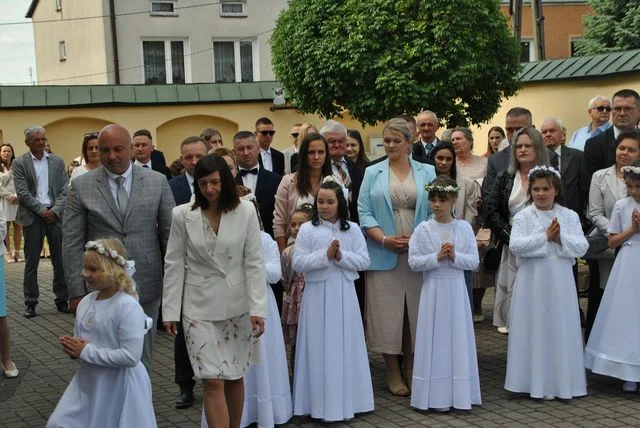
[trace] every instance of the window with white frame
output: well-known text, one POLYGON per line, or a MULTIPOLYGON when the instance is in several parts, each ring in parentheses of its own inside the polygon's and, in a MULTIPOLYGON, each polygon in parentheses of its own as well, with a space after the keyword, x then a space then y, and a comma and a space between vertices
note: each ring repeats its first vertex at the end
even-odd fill
POLYGON ((181 40, 148 40, 142 42, 142 49, 144 76, 144 84, 157 84, 186 83, 188 79, 186 71, 185 41, 181 40))
POLYGON ((58 45, 59 53, 59 61, 66 61, 66 45, 65 41, 60 41, 58 45))
POLYGON ((61 11, 62 9, 62 0, 55 0, 55 7, 56 11, 61 11))
POLYGON ((150 0, 150 14, 153 16, 179 16, 176 9, 177 5, 177 0, 150 0))
POLYGON ((247 7, 246 0, 221 0, 220 5, 220 17, 247 17, 247 7))
POLYGON ((520 44, 521 46, 520 58, 520 62, 529 62, 535 60, 535 46, 532 40, 522 40, 520 44))
POLYGON ((214 82, 219 83, 242 82, 252 82, 257 79, 257 61, 254 61, 254 41, 250 40, 241 40, 239 41, 213 41, 213 48, 214 70, 214 82))

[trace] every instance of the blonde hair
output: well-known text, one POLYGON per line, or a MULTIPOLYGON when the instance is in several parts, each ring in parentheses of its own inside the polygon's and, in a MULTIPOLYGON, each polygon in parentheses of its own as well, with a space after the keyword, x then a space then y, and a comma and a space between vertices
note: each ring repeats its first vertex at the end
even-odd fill
MULTIPOLYGON (((101 276, 113 280, 117 289, 135 297, 138 297, 133 280, 127 273, 124 268, 117 263, 113 258, 102 254, 94 248, 85 250, 85 254, 91 253, 96 255, 98 265, 102 272, 101 276)), ((92 241, 104 247, 108 252, 116 251, 118 255, 127 260, 127 252, 124 246, 120 240, 116 238, 109 238, 92 241)))

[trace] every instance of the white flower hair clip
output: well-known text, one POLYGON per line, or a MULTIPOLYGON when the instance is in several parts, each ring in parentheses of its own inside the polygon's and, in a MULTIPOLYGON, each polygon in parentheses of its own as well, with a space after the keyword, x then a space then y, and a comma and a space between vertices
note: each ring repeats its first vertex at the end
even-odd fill
POLYGON ((528 178, 530 179, 532 175, 533 174, 537 171, 541 171, 548 172, 555 174, 558 178, 561 178, 561 175, 559 171, 555 168, 551 166, 539 165, 537 165, 530 170, 528 174, 528 178))
MULTIPOLYGON (((127 261, 117 251, 113 250, 108 250, 101 244, 95 241, 88 241, 85 245, 85 249, 95 251, 103 256, 111 259, 117 264, 126 270, 127 266, 127 261)), ((133 270, 135 271, 135 267, 133 270)))
POLYGON ((625 166, 621 168, 621 171, 624 173, 631 173, 636 175, 640 175, 640 167, 636 166, 625 166))
POLYGON ((425 184, 424 189, 428 192, 437 192, 454 193, 458 193, 460 189, 457 185, 455 186, 451 185, 443 186, 439 185, 425 184))
POLYGON ((345 187, 345 186, 341 179, 338 177, 334 175, 328 175, 324 177, 322 181, 322 184, 330 182, 334 182, 340 186, 341 187, 345 187))

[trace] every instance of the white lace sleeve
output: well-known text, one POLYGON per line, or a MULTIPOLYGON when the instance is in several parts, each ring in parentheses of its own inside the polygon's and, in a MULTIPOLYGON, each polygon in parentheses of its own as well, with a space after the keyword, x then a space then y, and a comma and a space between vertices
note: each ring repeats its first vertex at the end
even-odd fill
POLYGON ((570 209, 564 208, 561 212, 561 216, 559 216, 560 226, 560 232, 561 248, 558 253, 558 256, 572 258, 582 257, 588 250, 588 243, 584 235, 578 215, 570 209))
POLYGON ((307 222, 301 227, 297 237, 293 255, 293 267, 296 272, 303 273, 326 268, 329 266, 329 260, 327 256, 327 248, 315 248, 313 236, 316 228, 311 222, 307 222))
POLYGON ((261 232, 263 250, 263 254, 265 266, 265 274, 267 283, 272 284, 276 283, 281 279, 282 275, 280 256, 277 244, 267 233, 261 232))
POLYGON ((475 235, 470 224, 463 220, 455 222, 455 257, 452 266, 462 270, 475 270, 479 264, 479 257, 475 235))
POLYGON ((426 220, 420 223, 411 236, 409 243, 409 253, 408 262, 411 269, 416 272, 432 270, 439 266, 439 262, 437 258, 438 249, 433 247, 426 220))
POLYGON ((536 221, 532 221, 532 212, 530 208, 526 208, 515 215, 513 222, 509 247, 510 251, 515 255, 521 257, 544 257, 548 252, 548 240, 544 229, 536 221))
POLYGON ((340 261, 336 261, 337 265, 345 269, 353 271, 362 271, 367 269, 370 263, 370 260, 364 236, 356 223, 350 223, 350 228, 348 231, 347 235, 349 239, 349 244, 346 248, 342 248, 342 244, 340 250, 342 257, 340 261))

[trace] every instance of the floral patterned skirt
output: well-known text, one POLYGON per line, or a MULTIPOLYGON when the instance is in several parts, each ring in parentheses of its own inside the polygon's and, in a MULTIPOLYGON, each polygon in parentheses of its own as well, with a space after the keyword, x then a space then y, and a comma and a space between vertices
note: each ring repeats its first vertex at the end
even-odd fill
POLYGON ((288 291, 285 295, 283 305, 281 318, 283 326, 284 339, 286 344, 291 345, 295 345, 296 341, 298 320, 305 284, 304 276, 299 273, 295 273, 288 291))
POLYGON ((258 339, 253 337, 249 313, 221 321, 193 320, 183 315, 183 324, 188 354, 194 373, 194 377, 200 379, 214 379, 235 380, 243 377, 251 365, 259 363, 258 339))

